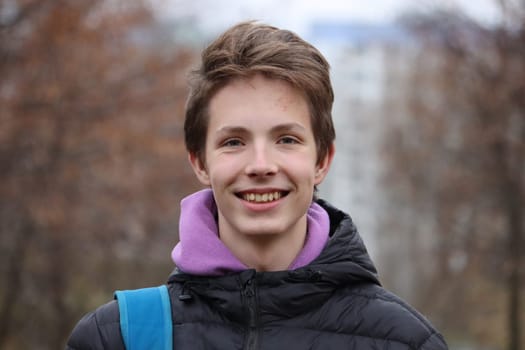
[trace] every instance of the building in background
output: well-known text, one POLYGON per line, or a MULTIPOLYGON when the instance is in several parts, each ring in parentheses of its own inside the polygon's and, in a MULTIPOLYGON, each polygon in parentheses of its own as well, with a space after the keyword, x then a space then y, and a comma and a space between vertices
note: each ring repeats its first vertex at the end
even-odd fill
POLYGON ((378 255, 377 237, 384 190, 381 183, 382 167, 383 128, 384 120, 389 117, 389 113, 385 108, 386 89, 396 89, 395 80, 390 79, 393 71, 399 71, 399 65, 406 61, 398 58, 405 51, 398 48, 408 45, 408 38, 400 28, 393 25, 326 22, 313 22, 308 39, 321 50, 331 64, 332 83, 335 91, 335 98, 333 116, 336 129, 336 157, 329 175, 320 188, 321 195, 337 206, 351 214, 373 258, 378 255))

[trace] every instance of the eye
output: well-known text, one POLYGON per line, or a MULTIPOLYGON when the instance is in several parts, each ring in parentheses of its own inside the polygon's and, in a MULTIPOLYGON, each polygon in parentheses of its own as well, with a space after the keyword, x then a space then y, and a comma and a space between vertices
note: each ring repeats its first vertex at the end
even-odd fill
POLYGON ((290 136, 283 136, 279 138, 278 143, 283 144, 295 144, 299 143, 299 141, 296 137, 290 136))
POLYGON ((242 143, 240 139, 236 139, 235 138, 231 139, 228 139, 222 142, 221 145, 224 147, 238 147, 242 145, 242 143))

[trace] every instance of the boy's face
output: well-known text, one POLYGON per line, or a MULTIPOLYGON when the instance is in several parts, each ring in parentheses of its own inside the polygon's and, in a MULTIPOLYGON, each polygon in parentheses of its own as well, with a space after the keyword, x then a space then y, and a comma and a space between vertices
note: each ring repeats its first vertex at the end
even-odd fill
POLYGON ((194 155, 190 155, 190 161, 198 178, 204 185, 211 186, 218 209, 219 235, 242 239, 256 235, 304 234, 306 230, 306 212, 312 201, 314 186, 322 182, 327 172, 333 156, 333 147, 324 159, 317 163, 316 146, 310 120, 308 105, 302 95, 285 82, 256 75, 252 78, 234 80, 215 94, 209 104, 209 120, 205 150, 205 165, 194 155))

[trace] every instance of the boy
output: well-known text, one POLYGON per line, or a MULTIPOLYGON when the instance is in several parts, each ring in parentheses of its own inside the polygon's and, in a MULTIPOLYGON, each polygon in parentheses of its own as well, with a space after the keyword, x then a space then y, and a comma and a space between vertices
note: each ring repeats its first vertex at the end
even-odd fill
MULTIPOLYGON (((380 286, 375 269, 349 216, 315 197, 315 188, 326 176, 333 158, 335 134, 331 116, 333 97, 328 64, 318 50, 291 32, 247 21, 232 27, 203 51, 201 68, 194 72, 186 110, 185 139, 191 165, 199 181, 209 188, 189 196, 181 202, 180 241, 171 253, 177 268, 168 281, 174 349, 410 349, 433 350, 448 349, 442 336, 416 311, 380 286)), ((69 339, 67 349, 124 349, 116 300, 101 307, 81 320, 69 339)))

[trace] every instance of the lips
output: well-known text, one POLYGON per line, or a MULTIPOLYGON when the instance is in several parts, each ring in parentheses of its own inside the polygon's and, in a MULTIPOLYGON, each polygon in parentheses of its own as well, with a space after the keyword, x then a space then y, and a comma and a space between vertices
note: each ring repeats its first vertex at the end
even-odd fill
POLYGON ((285 191, 281 191, 273 190, 275 191, 257 192, 252 192, 248 191, 236 194, 238 197, 246 201, 254 203, 266 203, 276 201, 280 199, 289 193, 285 191))

